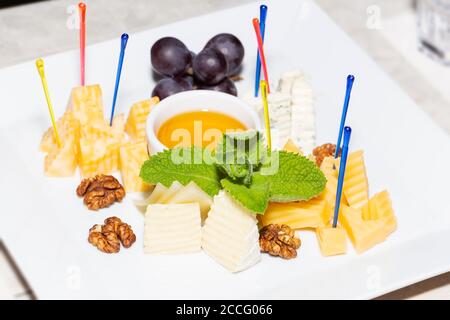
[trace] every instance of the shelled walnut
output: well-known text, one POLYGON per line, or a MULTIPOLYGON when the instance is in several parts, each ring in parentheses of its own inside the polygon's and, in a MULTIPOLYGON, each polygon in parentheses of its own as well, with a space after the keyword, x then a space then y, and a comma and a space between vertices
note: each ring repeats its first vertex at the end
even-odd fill
MULTIPOLYGON (((332 156, 334 156, 336 149, 336 144, 327 143, 320 146, 317 146, 313 151, 313 155, 314 155, 317 166, 321 167, 320 166, 325 157, 332 156)), ((340 155, 341 154, 341 150, 340 149, 339 154, 340 155)))
POLYGON ((76 192, 79 197, 84 197, 84 202, 90 210, 97 210, 108 207, 115 202, 120 202, 125 196, 125 190, 116 178, 110 175, 98 175, 91 178, 84 179, 77 188, 76 192))
POLYGON ((131 226, 127 224, 122 222, 119 218, 115 217, 110 217, 105 220, 103 226, 98 224, 94 225, 89 231, 88 242, 97 247, 101 251, 107 253, 116 253, 120 251, 120 242, 125 248, 129 248, 136 241, 136 237, 132 230, 131 226))
POLYGON ((290 227, 286 225, 271 224, 264 227, 260 230, 260 236, 259 240, 260 246, 262 252, 266 252, 274 256, 279 256, 284 259, 291 259, 297 257, 297 251, 300 247, 301 243, 300 239, 295 236, 295 232, 290 227))

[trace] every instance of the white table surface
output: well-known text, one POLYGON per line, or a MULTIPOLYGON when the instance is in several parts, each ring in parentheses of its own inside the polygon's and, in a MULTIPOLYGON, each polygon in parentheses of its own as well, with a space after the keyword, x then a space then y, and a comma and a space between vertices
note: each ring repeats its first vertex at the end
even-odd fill
MULTIPOLYGON (((396 26, 396 16, 404 15, 409 6, 409 1, 405 0, 390 1, 386 0, 369 1, 365 0, 317 0, 327 13, 400 84, 403 89, 436 120, 438 124, 450 132, 449 101, 415 67, 414 59, 405 60, 401 53, 402 49, 388 44, 396 37, 385 26, 383 30, 383 21, 391 28, 396 26), (379 8, 380 23, 378 28, 372 29, 368 23, 371 14, 379 8)), ((60 0, 40 3, 8 9, 0 10, 0 67, 11 65, 34 57, 71 49, 77 47, 77 30, 71 28, 72 14, 76 1, 60 0), (65 24, 67 28, 61 29, 60 24, 65 24)), ((162 1, 134 0, 130 1, 110 0, 86 1, 91 17, 91 27, 96 29, 96 33, 89 36, 87 42, 92 43, 115 37, 124 30, 131 32, 146 29, 188 17, 203 14, 250 1, 229 0, 225 1, 203 0, 170 0, 162 1)), ((380 298, 450 299, 450 274, 445 274, 386 295, 380 298)), ((5 257, 0 252, 0 299, 21 299, 29 297, 27 291, 5 257)), ((435 69, 445 74, 450 70, 436 65, 435 69)), ((399 19, 397 24, 405 20, 399 19)))

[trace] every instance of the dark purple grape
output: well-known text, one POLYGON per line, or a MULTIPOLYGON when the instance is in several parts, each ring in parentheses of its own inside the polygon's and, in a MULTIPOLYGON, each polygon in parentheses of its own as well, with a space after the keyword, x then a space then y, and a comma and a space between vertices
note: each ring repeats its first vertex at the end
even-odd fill
POLYGON ((171 37, 164 37, 155 42, 151 48, 151 63, 155 71, 161 74, 174 77, 175 76, 182 75, 187 70, 191 63, 192 58, 190 52, 184 44, 178 39, 171 37))
POLYGON ((231 34, 227 33, 222 33, 215 36, 209 40, 205 46, 205 48, 214 48, 222 52, 226 59, 228 63, 229 70, 227 75, 233 75, 238 70, 242 63, 244 57, 245 51, 243 46, 240 40, 235 36, 231 34))
POLYGON ((194 75, 199 81, 209 85, 213 85, 218 83, 223 80, 226 76, 228 71, 228 64, 223 54, 219 51, 215 49, 211 48, 205 48, 199 53, 195 56, 193 63, 193 69, 194 75))
POLYGON ((167 97, 172 95, 183 91, 192 90, 192 85, 186 80, 182 78, 166 78, 159 81, 154 88, 152 92, 152 97, 155 96, 159 97, 160 101, 167 97))
POLYGON ((180 78, 184 80, 189 84, 190 88, 187 90, 192 90, 194 86, 195 80, 194 82, 194 77, 188 74, 183 76, 180 78))
POLYGON ((227 78, 215 85, 209 86, 211 85, 198 84, 198 89, 212 90, 227 93, 232 95, 237 96, 237 90, 235 85, 233 81, 228 78, 227 78))

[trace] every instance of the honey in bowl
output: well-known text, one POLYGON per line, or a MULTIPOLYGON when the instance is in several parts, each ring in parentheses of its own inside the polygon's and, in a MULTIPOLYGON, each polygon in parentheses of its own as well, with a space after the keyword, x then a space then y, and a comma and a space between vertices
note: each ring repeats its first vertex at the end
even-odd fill
POLYGON ((162 124, 157 133, 157 137, 160 142, 169 148, 184 146, 184 147, 194 145, 209 148, 215 148, 217 144, 221 139, 223 133, 241 131, 247 130, 246 126, 238 120, 228 115, 217 112, 204 110, 179 114, 167 120, 162 124))

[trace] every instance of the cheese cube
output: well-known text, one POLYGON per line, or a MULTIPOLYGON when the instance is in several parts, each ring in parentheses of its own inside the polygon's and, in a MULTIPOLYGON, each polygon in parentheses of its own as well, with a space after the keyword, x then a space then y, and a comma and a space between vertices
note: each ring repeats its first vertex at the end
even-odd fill
POLYGON ((369 249, 375 245, 384 241, 390 233, 392 233, 395 229, 395 225, 392 224, 392 217, 383 217, 376 220, 364 220, 362 217, 362 210, 360 207, 359 209, 346 206, 342 206, 342 212, 339 216, 339 221, 346 230, 349 237, 353 244, 356 251, 360 253, 369 249))
POLYGON ((335 228, 329 226, 319 226, 316 230, 316 234, 322 255, 327 256, 337 255, 346 253, 347 247, 347 243, 346 230, 339 226, 335 228))
POLYGON ((138 141, 136 142, 130 142, 123 145, 120 148, 119 157, 120 155, 120 169, 124 186, 127 193, 132 192, 145 192, 150 190, 151 186, 145 183, 140 176, 140 171, 143 164, 149 157, 147 149, 147 145, 146 141, 138 141))
POLYGON ((294 229, 315 228, 323 223, 322 215, 327 203, 319 198, 315 198, 308 201, 304 201, 283 203, 270 203, 264 215, 262 215, 261 220, 263 226, 271 224, 284 224, 294 229))
POLYGON ((193 182, 191 182, 185 186, 171 197, 168 203, 184 203, 195 202, 199 203, 203 222, 205 220, 212 204, 212 198, 193 182))
POLYGON ((153 98, 135 103, 131 108, 128 117, 125 127, 126 132, 129 134, 132 139, 142 139, 146 137, 146 121, 150 111, 151 107, 155 105, 159 102, 159 97, 153 97, 153 98))
POLYGON ((79 163, 82 177, 89 177, 98 174, 108 174, 117 170, 119 166, 119 150, 121 143, 112 138, 105 139, 85 138, 81 138, 79 142, 80 146, 80 156, 79 163))
MULTIPOLYGON (((74 116, 72 111, 67 110, 64 114, 56 123, 57 128, 61 141, 62 141, 68 138, 75 138, 77 141, 80 131, 80 125, 78 120, 74 116)), ((52 125, 44 134, 41 140, 40 147, 40 151, 49 153, 57 144, 52 125)))
POLYGON ((80 149, 79 161, 82 177, 88 177, 97 174, 108 174, 119 169, 119 153, 121 145, 124 143, 124 133, 120 131, 120 124, 116 125, 120 122, 120 114, 114 118, 116 126, 109 126, 104 119, 93 121, 91 123, 82 125, 80 130, 79 151, 80 149))
POLYGON ((204 225, 202 229, 202 247, 208 255, 231 272, 237 272, 245 270, 260 261, 261 257, 259 242, 259 233, 257 225, 257 220, 254 214, 250 212, 232 199, 226 192, 222 190, 214 197, 212 206, 204 225))
POLYGON ((75 172, 77 165, 77 145, 73 137, 65 137, 60 148, 56 145, 52 147, 52 148, 45 158, 44 167, 44 172, 46 176, 53 177, 66 177, 73 176, 75 172))
POLYGON ((76 119, 79 120, 82 125, 86 124, 90 124, 97 121, 104 121, 103 107, 102 100, 102 93, 100 85, 91 85, 87 86, 82 86, 73 88, 71 94, 68 106, 68 109, 72 110, 76 119))
POLYGON ((170 204, 166 205, 160 204, 152 204, 148 206, 145 216, 144 241, 144 253, 185 253, 199 251, 201 248, 201 227, 200 208, 197 202, 188 204, 170 204))
POLYGON ((325 157, 322 162, 320 168, 321 170, 328 179, 329 175, 331 177, 335 177, 337 180, 338 175, 338 171, 337 168, 336 163, 338 163, 334 157, 328 156, 330 157, 325 157))

